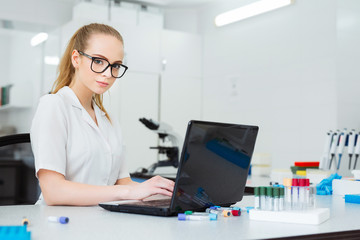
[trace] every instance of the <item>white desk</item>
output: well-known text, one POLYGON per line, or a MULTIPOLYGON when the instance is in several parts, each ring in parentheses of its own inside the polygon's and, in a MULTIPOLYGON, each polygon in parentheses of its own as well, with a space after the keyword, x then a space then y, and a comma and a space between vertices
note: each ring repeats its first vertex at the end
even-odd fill
MULTIPOLYGON (((250 239, 269 238, 320 233, 360 229, 360 204, 345 204, 343 197, 337 196, 317 196, 317 207, 328 207, 332 210, 330 219, 319 225, 303 225, 278 223, 254 221, 250 220, 247 213, 242 213, 242 217, 237 217, 221 218, 217 221, 206 222, 188 221, 178 221, 176 217, 159 217, 111 212, 105 210, 99 207, 61 207, 32 205, 4 206, 0 206, 0 225, 20 225, 24 216, 30 220, 30 225, 28 228, 32 235, 32 240, 37 240, 92 239, 100 240, 117 239, 218 239, 250 239), (64 225, 47 221, 47 216, 66 216, 70 218, 70 222, 64 225)), ((245 196, 243 200, 236 205, 238 206, 253 206, 253 196, 245 196)))

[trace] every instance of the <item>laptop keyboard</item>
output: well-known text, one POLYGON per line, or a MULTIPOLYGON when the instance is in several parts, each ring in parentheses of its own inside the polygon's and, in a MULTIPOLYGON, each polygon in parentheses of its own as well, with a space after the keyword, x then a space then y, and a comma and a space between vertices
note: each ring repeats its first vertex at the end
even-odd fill
POLYGON ((152 200, 148 201, 134 202, 126 204, 120 204, 123 205, 130 205, 143 206, 160 207, 169 207, 171 202, 171 199, 160 199, 158 200, 152 200))

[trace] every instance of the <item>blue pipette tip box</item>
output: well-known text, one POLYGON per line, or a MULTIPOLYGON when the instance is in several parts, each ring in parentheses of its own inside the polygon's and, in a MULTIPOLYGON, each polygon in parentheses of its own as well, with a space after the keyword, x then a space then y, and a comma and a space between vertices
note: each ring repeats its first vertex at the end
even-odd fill
POLYGON ((30 240, 31 238, 31 232, 27 231, 27 226, 25 225, 21 226, 0 226, 0 239, 13 240, 30 240))
POLYGON ((345 202, 348 203, 355 203, 360 204, 360 194, 346 194, 345 197, 345 202))

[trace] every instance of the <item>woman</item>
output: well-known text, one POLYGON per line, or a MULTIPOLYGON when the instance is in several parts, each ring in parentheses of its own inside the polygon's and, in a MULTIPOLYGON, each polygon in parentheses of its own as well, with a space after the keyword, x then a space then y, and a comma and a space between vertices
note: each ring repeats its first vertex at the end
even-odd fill
POLYGON ((157 176, 142 183, 137 183, 132 181, 127 171, 122 144, 121 133, 117 122, 110 118, 102 103, 102 94, 108 90, 116 80, 124 75, 127 69, 122 63, 124 56, 123 40, 120 34, 112 27, 101 24, 90 24, 80 28, 71 38, 66 49, 59 66, 59 75, 54 84, 52 93, 41 98, 32 123, 31 132, 31 140, 35 161, 36 175, 39 181, 42 192, 38 203, 44 202, 49 205, 95 205, 101 202, 129 199, 143 199, 155 194, 171 196, 173 191, 174 183, 167 179, 157 176))

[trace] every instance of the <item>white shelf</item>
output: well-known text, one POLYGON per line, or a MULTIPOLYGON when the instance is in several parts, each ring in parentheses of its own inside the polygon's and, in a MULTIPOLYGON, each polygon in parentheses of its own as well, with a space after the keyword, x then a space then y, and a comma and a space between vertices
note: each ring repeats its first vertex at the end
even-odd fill
POLYGON ((1 106, 0 107, 0 111, 8 111, 21 110, 28 109, 31 107, 19 106, 9 104, 1 106))

